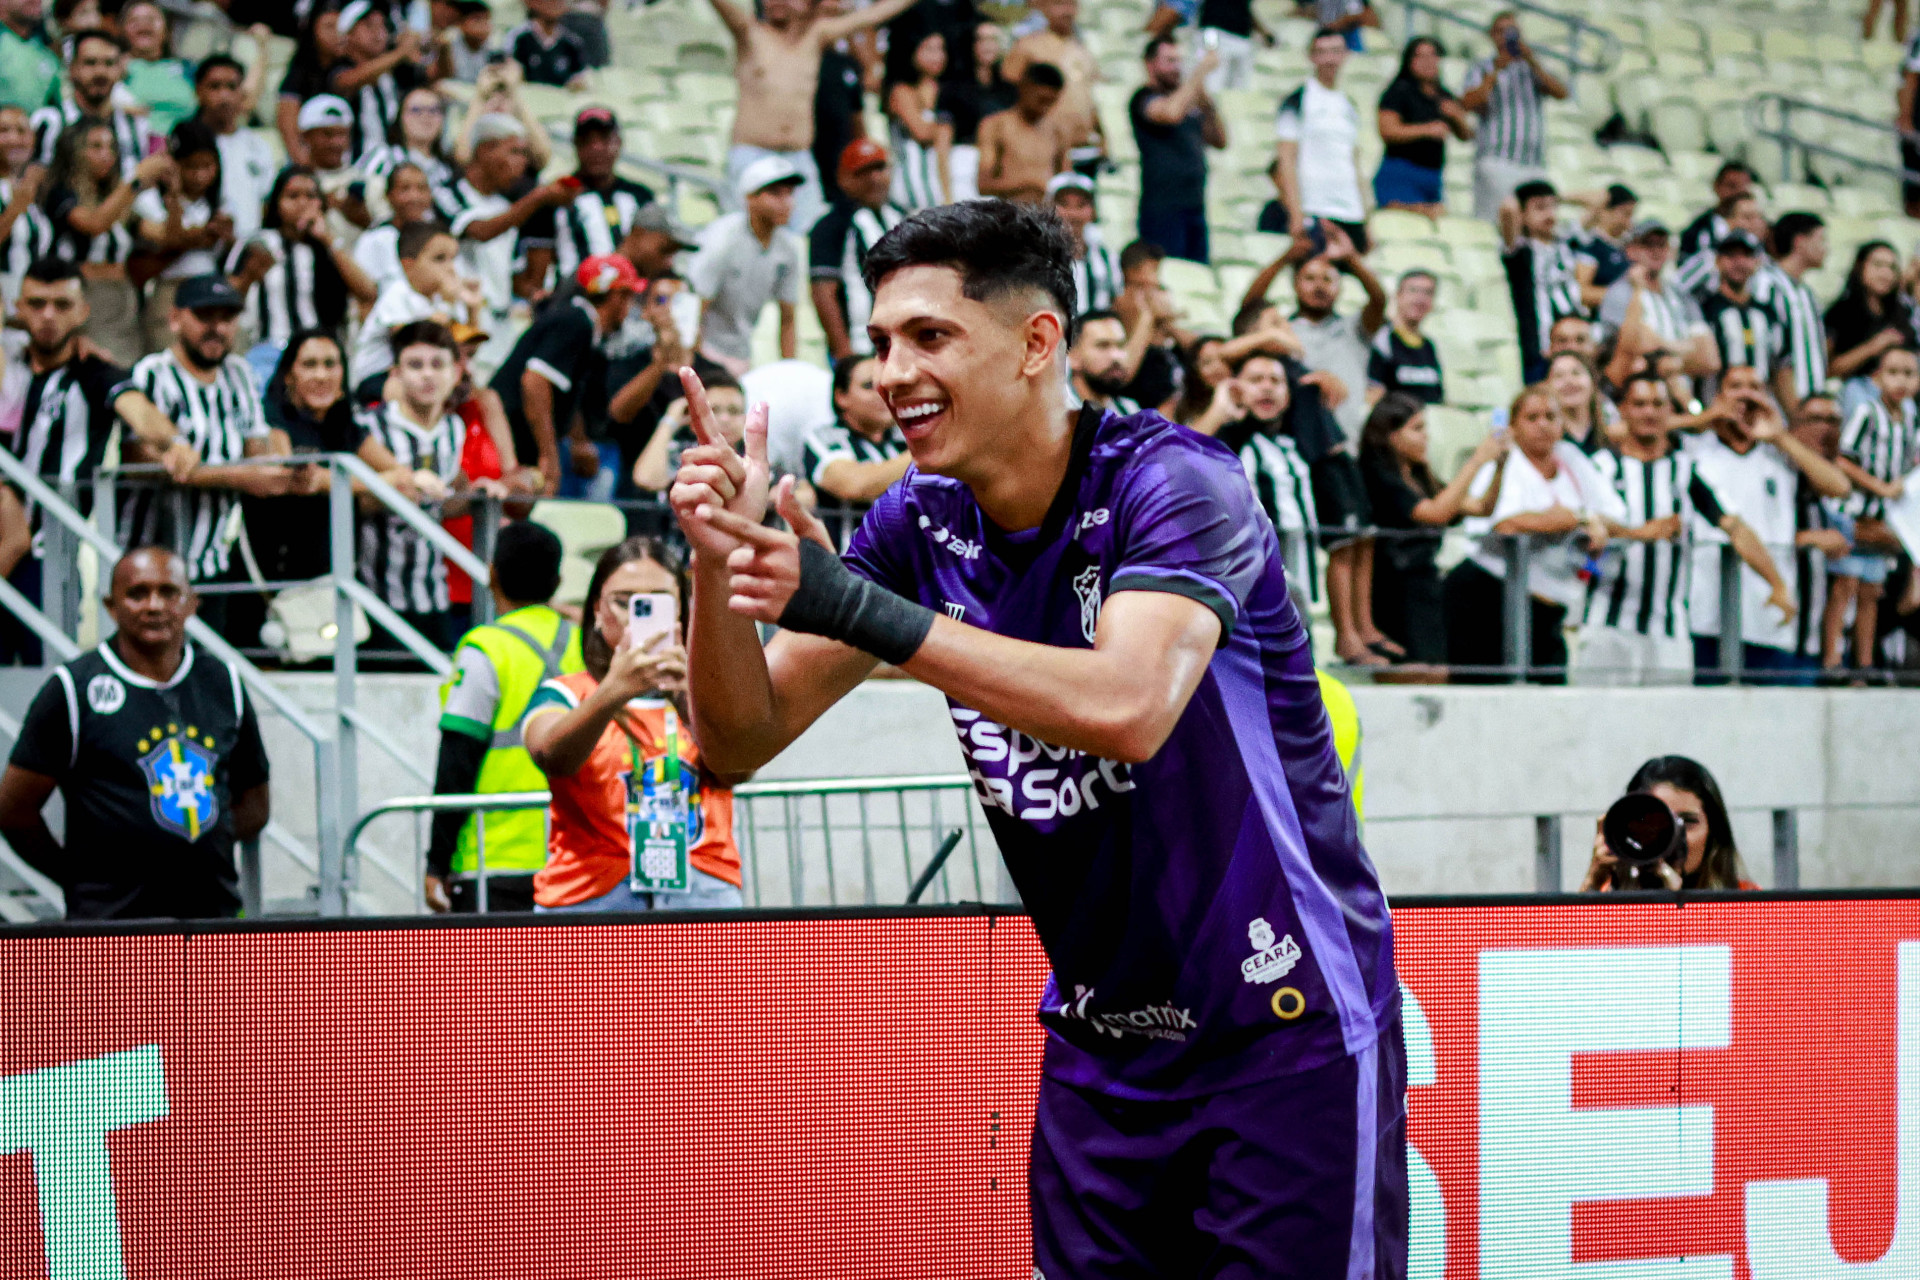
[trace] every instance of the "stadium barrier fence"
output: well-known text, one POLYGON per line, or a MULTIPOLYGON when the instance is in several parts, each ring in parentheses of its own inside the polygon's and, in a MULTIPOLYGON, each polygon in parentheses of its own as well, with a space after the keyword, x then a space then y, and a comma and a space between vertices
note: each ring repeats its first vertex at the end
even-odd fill
MULTIPOLYGON (((993 907, 563 917, 26 927, 0 931, 0 1251, 6 1274, 71 1279, 386 1276, 428 1280, 516 1280, 524 1276, 1030 1280, 1026 1160, 1045 1035, 1034 1019, 1049 967, 1026 917, 993 907)), ((1409 899, 1394 908, 1408 1091, 1412 1280, 1513 1280, 1607 1274, 1783 1280, 1920 1273, 1920 895, 1892 893, 1409 899)), ((1245 1017, 1262 1017, 1275 989, 1244 982, 1234 955, 1221 976, 1245 1017)))

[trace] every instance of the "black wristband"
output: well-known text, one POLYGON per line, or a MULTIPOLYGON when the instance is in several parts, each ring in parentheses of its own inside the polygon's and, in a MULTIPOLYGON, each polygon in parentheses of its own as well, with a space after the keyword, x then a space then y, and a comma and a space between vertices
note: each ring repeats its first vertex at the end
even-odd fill
POLYGON ((853 574, 834 553, 808 538, 800 539, 800 584, 778 621, 782 628, 839 640, 871 654, 892 665, 902 665, 916 653, 933 625, 933 611, 853 574))

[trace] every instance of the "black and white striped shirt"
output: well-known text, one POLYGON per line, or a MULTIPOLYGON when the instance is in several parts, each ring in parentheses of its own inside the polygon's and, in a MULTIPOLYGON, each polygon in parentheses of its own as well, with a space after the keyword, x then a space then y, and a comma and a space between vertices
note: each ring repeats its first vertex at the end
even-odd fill
POLYGON ((862 275, 866 255, 882 236, 907 218, 907 213, 890 202, 876 210, 844 201, 836 203, 814 226, 809 235, 810 279, 833 282, 837 286, 853 354, 868 355, 874 351, 867 330, 873 300, 862 275))
POLYGON ((99 234, 87 235, 74 228, 69 216, 81 206, 77 194, 65 186, 57 186, 42 192, 42 206, 52 238, 51 251, 59 257, 76 262, 113 264, 126 262, 133 252, 135 241, 130 225, 131 213, 99 234))
POLYGON ((1091 311, 1109 309, 1124 287, 1117 256, 1106 243, 1098 226, 1090 223, 1082 232, 1085 251, 1084 256, 1074 260, 1072 264, 1078 313, 1083 315, 1091 311))
POLYGON ((1695 471, 1692 458, 1675 450, 1651 462, 1605 449, 1593 455, 1592 462, 1601 479, 1615 491, 1627 509, 1621 523, 1631 527, 1672 515, 1681 516, 1681 536, 1661 541, 1621 541, 1618 557, 1610 555, 1602 577, 1588 598, 1585 622, 1648 636, 1685 639, 1692 635, 1689 615, 1692 513, 1717 526, 1727 510, 1710 484, 1695 471))
MULTIPOLYGON (((30 125, 34 131, 36 160, 43 165, 51 165, 59 136, 69 126, 82 119, 86 114, 69 96, 63 96, 59 105, 42 107, 31 114, 30 125)), ((112 125, 118 147, 123 180, 131 181, 138 165, 149 153, 151 135, 145 116, 135 116, 116 108, 106 117, 112 125)))
MULTIPOLYGON (((119 389, 141 390, 174 424, 179 437, 194 446, 207 466, 239 464, 245 459, 247 442, 267 439, 268 428, 252 370, 242 358, 229 355, 216 370, 212 383, 202 382, 180 363, 171 348, 140 359, 119 389)), ((186 561, 191 581, 213 581, 226 571, 234 542, 240 536, 242 516, 238 494, 219 489, 142 487, 131 492, 120 511, 120 538, 123 546, 154 542, 176 546, 186 561)))
POLYGON ((574 277, 581 263, 588 258, 615 252, 641 209, 655 200, 653 191, 642 184, 616 176, 606 194, 584 188, 571 204, 560 206, 554 210, 554 258, 558 279, 562 283, 574 277))
POLYGON ((1293 580, 1304 585, 1310 600, 1318 603, 1321 591, 1317 562, 1319 520, 1315 504, 1309 467, 1290 436, 1260 430, 1250 418, 1222 429, 1221 440, 1235 449, 1257 499, 1278 533, 1286 567, 1293 580))
POLYGON ((303 240, 289 245, 280 230, 270 229, 259 232, 233 249, 226 268, 230 275, 238 275, 250 247, 257 246, 271 255, 273 264, 246 296, 246 312, 259 342, 283 346, 296 330, 310 327, 337 328, 345 317, 345 285, 338 280, 338 270, 329 258, 322 265, 320 251, 303 240))
MULTIPOLYGON (((1817 547, 1800 545, 1796 541, 1791 572, 1791 580, 1797 606, 1794 627, 1793 651, 1805 657, 1821 658, 1823 650, 1822 621, 1828 595, 1827 555, 1817 547)), ((1795 497, 1795 533, 1840 527, 1831 501, 1822 497, 1802 473, 1797 478, 1795 497)))
POLYGON ((1717 289, 1700 300, 1702 314, 1716 342, 1723 370, 1737 366, 1750 366, 1765 380, 1770 380, 1785 350, 1785 337, 1771 308, 1750 297, 1744 302, 1735 301, 1717 289))
MULTIPOLYGON (((52 252, 54 243, 54 229, 37 203, 28 205, 17 217, 6 240, 0 243, 0 306, 11 316, 25 270, 31 262, 52 252)), ((10 178, 0 181, 0 208, 12 202, 14 183, 10 178)))
POLYGON ((890 426, 878 442, 836 420, 816 427, 805 437, 802 459, 802 473, 814 488, 818 499, 818 513, 843 548, 869 504, 851 502, 829 492, 823 485, 822 475, 831 464, 843 461, 866 463, 887 461, 907 452, 907 444, 897 426, 890 426))
POLYGON ((1794 279, 1776 264, 1768 264, 1754 277, 1753 296, 1770 307, 1784 335, 1784 359, 1793 376, 1795 395, 1802 399, 1825 388, 1827 382, 1826 337, 1822 311, 1810 288, 1802 281, 1794 279))
POLYGON ((921 144, 898 120, 891 123, 891 141, 895 168, 891 194, 894 202, 912 213, 946 203, 947 199, 940 177, 936 148, 921 144))
MULTIPOLYGON (((443 611, 449 607, 445 567, 441 552, 397 515, 383 509, 360 518, 358 530, 357 572, 362 582, 378 594, 393 610, 420 615, 443 611)), ((390 450, 400 465, 414 471, 429 470, 450 484, 460 472, 460 455, 466 429, 455 414, 447 413, 430 429, 422 428, 405 416, 400 406, 392 402, 358 413, 359 422, 368 435, 390 450)))
POLYGON ((402 102, 411 85, 403 86, 393 71, 388 71, 356 90, 334 91, 347 102, 354 121, 350 129, 349 162, 357 164, 370 154, 387 148, 389 137, 400 115, 402 102))
MULTIPOLYGON (((1840 444, 1841 455, 1881 482, 1890 482, 1902 478, 1914 464, 1915 427, 1910 401, 1898 418, 1889 411, 1877 396, 1856 406, 1843 428, 1840 444)), ((1848 500, 1848 511, 1856 518, 1882 519, 1885 512, 1885 500, 1856 485, 1848 500)))
POLYGON ((460 176, 448 163, 434 156, 399 145, 381 143, 380 147, 370 150, 358 160, 357 166, 370 182, 384 190, 387 179, 393 170, 403 165, 411 165, 421 170, 427 180, 436 214, 441 220, 450 222, 463 208, 452 194, 452 187, 460 176))
MULTIPOLYGON (((22 405, 18 428, 8 440, 12 453, 58 491, 65 482, 85 484, 100 463, 115 425, 114 390, 126 381, 126 370, 92 355, 32 376, 22 405)), ((81 488, 70 498, 84 513, 91 505, 91 488, 81 488)), ((38 528, 39 512, 29 503, 34 525, 38 528)))
POLYGON ((1494 60, 1488 57, 1473 64, 1464 83, 1475 87, 1492 73, 1496 78, 1488 101, 1477 113, 1482 118, 1476 136, 1476 157, 1520 165, 1543 166, 1546 131, 1541 93, 1532 67, 1525 60, 1515 59, 1503 70, 1494 73, 1494 60))
POLYGON ((1709 251, 1732 230, 1730 225, 1715 206, 1700 214, 1681 233, 1676 252, 1679 260, 1686 261, 1705 249, 1709 251))
POLYGON ((1575 274, 1575 256, 1571 245, 1563 238, 1545 242, 1525 236, 1502 255, 1521 344, 1523 369, 1541 360, 1549 348, 1552 323, 1565 316, 1586 316, 1575 274))

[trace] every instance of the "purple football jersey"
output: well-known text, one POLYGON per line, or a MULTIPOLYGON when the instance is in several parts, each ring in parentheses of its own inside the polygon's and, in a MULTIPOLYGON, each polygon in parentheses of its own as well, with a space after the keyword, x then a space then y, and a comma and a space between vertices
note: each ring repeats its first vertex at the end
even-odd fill
POLYGON ((1221 645, 1167 742, 1148 762, 1130 765, 1047 744, 950 702, 961 748, 1008 867, 1054 967, 1038 1016, 1050 1032, 1044 1070, 1065 1082, 1142 1100, 1190 1097, 1318 1066, 1366 1048, 1399 1011, 1389 909, 1365 850, 1314 672, 1309 636, 1288 594, 1279 542, 1231 450, 1150 412, 1123 417, 1087 408, 1079 416, 1067 478, 1040 528, 1008 534, 989 523, 963 483, 911 470, 872 507, 846 553, 848 567, 870 580, 966 623, 1019 640, 1090 649, 1103 599, 1125 590, 1182 594, 1211 608, 1222 622, 1221 645))

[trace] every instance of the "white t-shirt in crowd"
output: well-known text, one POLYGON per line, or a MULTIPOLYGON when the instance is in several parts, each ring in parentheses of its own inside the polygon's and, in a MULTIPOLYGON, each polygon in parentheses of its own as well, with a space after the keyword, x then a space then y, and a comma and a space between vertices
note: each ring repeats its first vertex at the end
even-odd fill
POLYGON ((417 291, 404 275, 384 287, 361 327, 356 339, 351 357, 349 372, 355 387, 369 376, 390 369, 394 362, 389 340, 393 329, 417 320, 427 319, 436 312, 450 309, 417 291))
MULTIPOLYGON (((1516 447, 1508 452, 1494 511, 1485 521, 1475 522, 1482 539, 1473 554, 1474 562, 1496 577, 1505 578, 1507 541, 1491 531, 1509 517, 1561 507, 1583 515, 1598 515, 1618 521, 1624 517, 1624 508, 1615 492, 1603 481, 1588 458, 1576 446, 1562 440, 1552 451, 1557 473, 1549 479, 1516 447)), ((1528 578, 1529 594, 1575 609, 1582 607, 1586 586, 1577 573, 1587 554, 1576 543, 1577 533, 1551 539, 1537 537, 1532 547, 1528 578)), ((1495 464, 1486 464, 1469 489, 1474 495, 1483 494, 1492 478, 1495 464)))
POLYGON ((250 129, 241 128, 230 134, 218 135, 216 140, 221 159, 222 203, 234 220, 237 243, 261 228, 264 206, 279 168, 272 146, 259 134, 250 129))
POLYGON ((1355 152, 1360 132, 1360 113, 1351 99, 1343 92, 1310 79, 1282 101, 1276 122, 1276 138, 1299 144, 1297 172, 1303 214, 1345 222, 1358 222, 1365 217, 1355 152))
POLYGON ((833 424, 835 417, 832 399, 832 375, 818 365, 797 359, 775 361, 750 370, 741 381, 748 404, 766 403, 769 407, 769 460, 776 474, 802 474, 802 457, 806 437, 818 427, 833 424))
POLYGON ((393 280, 405 278, 397 250, 399 228, 387 221, 364 232, 354 246, 353 258, 379 289, 384 290, 393 280))
MULTIPOLYGON (((1771 444, 1759 443, 1744 454, 1735 452, 1711 432, 1690 434, 1682 445, 1694 459, 1696 472, 1707 480, 1729 512, 1738 516, 1756 535, 1786 579, 1791 581, 1797 523, 1795 499, 1799 473, 1789 459, 1771 444)), ((1693 517, 1692 579, 1690 601, 1691 627, 1694 635, 1718 637, 1721 629, 1720 592, 1721 548, 1729 543, 1726 534, 1697 515, 1693 517)), ((1795 627, 1767 602, 1771 592, 1763 577, 1742 563, 1742 642, 1790 651, 1796 646, 1795 627)))
MULTIPOLYGON (((218 272, 220 268, 219 259, 211 249, 192 249, 183 252, 159 273, 158 279, 177 280, 218 272)), ((148 188, 136 197, 132 210, 138 219, 164 224, 168 218, 164 201, 158 189, 148 188)), ((182 203, 181 226, 188 229, 206 226, 212 215, 208 200, 203 198, 182 203)))
POLYGON ((501 194, 483 194, 463 177, 455 186, 454 193, 464 209, 450 228, 460 240, 462 273, 478 279, 490 308, 496 314, 504 314, 513 304, 512 280, 518 237, 511 229, 485 242, 467 239, 464 233, 474 222, 488 220, 508 211, 513 203, 501 194))

